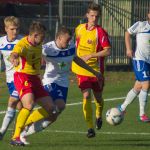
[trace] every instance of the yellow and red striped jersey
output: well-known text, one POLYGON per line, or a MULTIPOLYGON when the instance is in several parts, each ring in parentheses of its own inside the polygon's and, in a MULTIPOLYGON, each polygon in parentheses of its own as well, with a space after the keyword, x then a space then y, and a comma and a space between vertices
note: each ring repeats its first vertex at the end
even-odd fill
MULTIPOLYGON (((95 53, 102 50, 107 47, 110 47, 110 43, 109 41, 107 32, 104 29, 97 25, 91 30, 87 30, 87 24, 80 24, 76 29, 75 31, 76 39, 77 55, 80 57, 85 55, 89 55, 90 54, 95 53)), ((87 64, 93 68, 93 69, 97 71, 101 71, 102 74, 104 71, 104 57, 100 57, 98 58, 91 58, 91 59, 87 61, 87 64)), ((79 66, 74 62, 72 64, 72 71, 77 74, 80 75, 90 76, 94 76, 92 73, 79 66)))
POLYGON ((27 74, 34 75, 40 74, 41 61, 42 49, 42 45, 34 46, 30 44, 27 38, 28 37, 25 37, 19 41, 15 46, 12 52, 12 53, 14 52, 19 54, 19 65, 14 69, 18 72, 25 73, 27 74))

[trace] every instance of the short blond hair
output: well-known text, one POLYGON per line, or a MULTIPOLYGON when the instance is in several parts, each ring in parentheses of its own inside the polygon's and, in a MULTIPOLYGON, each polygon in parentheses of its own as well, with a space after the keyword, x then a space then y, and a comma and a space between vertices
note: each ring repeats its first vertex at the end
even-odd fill
POLYGON ((20 25, 20 21, 17 17, 13 16, 9 16, 4 19, 4 23, 5 27, 9 26, 10 25, 14 25, 19 27, 20 25))

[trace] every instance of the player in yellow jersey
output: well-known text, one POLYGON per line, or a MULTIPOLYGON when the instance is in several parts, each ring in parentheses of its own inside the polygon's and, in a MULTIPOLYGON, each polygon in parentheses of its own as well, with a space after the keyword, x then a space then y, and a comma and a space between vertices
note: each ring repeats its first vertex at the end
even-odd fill
POLYGON ((17 119, 16 124, 15 131, 10 144, 13 145, 20 146, 24 146, 24 144, 20 139, 20 134, 23 128, 25 123, 28 118, 33 107, 35 103, 35 102, 39 104, 46 110, 45 112, 49 114, 49 116, 52 120, 56 119, 55 115, 56 111, 55 112, 55 107, 50 96, 48 94, 44 89, 41 83, 40 76, 39 78, 41 63, 42 47, 42 43, 44 39, 45 35, 46 28, 39 22, 33 22, 30 26, 29 31, 29 35, 20 40, 15 46, 10 56, 10 60, 14 66, 16 71, 14 75, 14 80, 15 86, 19 94, 20 99, 22 103, 23 107, 19 113, 17 119))
MULTIPOLYGON (((76 37, 77 55, 87 62, 86 63, 90 66, 96 71, 102 72, 101 73, 103 77, 104 69, 104 57, 109 56, 110 54, 110 44, 107 33, 106 32, 103 28, 98 25, 98 21, 100 13, 100 7, 98 4, 92 3, 88 7, 86 15, 88 21, 84 24, 80 24, 76 29, 75 31, 76 37)), ((88 138, 95 137, 95 132, 94 130, 92 108, 91 102, 92 98, 91 92, 93 92, 95 102, 96 106, 96 129, 100 129, 102 125, 102 119, 103 101, 102 94, 104 82, 103 78, 99 81, 93 74, 86 70, 78 66, 77 64, 73 63, 72 66, 72 71, 77 74, 78 84, 78 85, 82 92, 83 96, 83 111, 86 122, 87 122, 88 130, 87 136, 88 138)))

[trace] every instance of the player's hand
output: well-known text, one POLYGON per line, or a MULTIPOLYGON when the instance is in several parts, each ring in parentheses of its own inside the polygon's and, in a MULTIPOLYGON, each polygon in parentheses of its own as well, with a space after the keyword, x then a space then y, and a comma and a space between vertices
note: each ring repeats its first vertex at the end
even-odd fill
POLYGON ((16 67, 19 65, 19 59, 13 59, 11 62, 15 68, 16 67))
POLYGON ((87 61, 91 58, 91 55, 85 55, 79 58, 83 59, 82 60, 86 62, 87 61))
POLYGON ((10 56, 9 61, 14 65, 12 66, 17 67, 19 64, 19 58, 18 54, 14 53, 13 52, 10 56))
POLYGON ((133 51, 128 49, 127 51, 126 49, 126 53, 127 57, 132 58, 133 56, 133 51))

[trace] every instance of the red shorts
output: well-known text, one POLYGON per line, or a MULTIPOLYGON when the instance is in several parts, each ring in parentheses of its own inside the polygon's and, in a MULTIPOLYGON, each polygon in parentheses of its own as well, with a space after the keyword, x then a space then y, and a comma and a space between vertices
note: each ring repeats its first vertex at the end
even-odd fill
POLYGON ((82 91, 86 89, 91 89, 96 92, 101 92, 103 90, 104 80, 98 81, 99 80, 95 77, 91 77, 87 76, 77 75, 78 85, 79 87, 82 91), (102 84, 100 87, 100 82, 102 84))
POLYGON ((22 73, 20 73, 16 72, 14 75, 14 83, 17 90, 19 94, 20 99, 22 99, 23 96, 28 93, 33 93, 35 98, 35 100, 42 97, 49 96, 47 92, 44 89, 42 85, 41 80, 38 76, 39 75, 30 75, 22 73))

